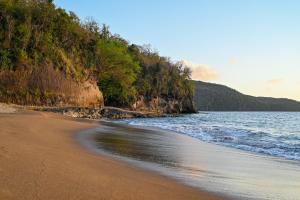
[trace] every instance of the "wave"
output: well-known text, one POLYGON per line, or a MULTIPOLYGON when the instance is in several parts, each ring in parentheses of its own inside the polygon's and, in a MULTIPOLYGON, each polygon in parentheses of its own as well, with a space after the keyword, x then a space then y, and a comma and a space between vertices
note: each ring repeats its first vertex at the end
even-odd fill
POLYGON ((174 118, 132 119, 128 120, 122 120, 122 122, 134 125, 147 126, 156 127, 173 131, 193 137, 203 141, 216 144, 261 154, 269 155, 294 160, 300 161, 300 125, 297 125, 300 120, 300 113, 285 113, 283 118, 279 113, 213 113, 186 115, 180 117, 174 118))

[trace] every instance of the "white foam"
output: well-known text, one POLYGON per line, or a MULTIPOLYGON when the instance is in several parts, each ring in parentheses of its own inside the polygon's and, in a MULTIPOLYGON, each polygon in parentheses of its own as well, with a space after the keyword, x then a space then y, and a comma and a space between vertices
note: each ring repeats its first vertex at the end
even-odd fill
POLYGON ((177 132, 183 134, 196 138, 200 140, 225 146, 253 152, 268 155, 286 158, 300 161, 300 122, 300 113, 270 113, 263 112, 259 113, 255 112, 230 113, 226 112, 210 112, 206 114, 181 115, 181 117, 169 118, 159 118, 133 119, 121 120, 121 122, 139 126, 156 127, 177 132))

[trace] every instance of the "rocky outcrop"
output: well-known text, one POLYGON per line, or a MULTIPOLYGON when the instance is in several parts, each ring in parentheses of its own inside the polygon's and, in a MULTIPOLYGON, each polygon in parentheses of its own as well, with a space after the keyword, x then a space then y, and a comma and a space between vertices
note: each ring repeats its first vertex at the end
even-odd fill
POLYGON ((32 109, 37 111, 41 111, 58 113, 62 114, 66 116, 77 118, 92 119, 103 119, 101 118, 114 119, 135 118, 148 118, 157 117, 176 116, 174 115, 169 115, 155 112, 139 111, 135 111, 124 109, 113 107, 95 108, 63 107, 31 107, 28 109, 32 109))
POLYGON ((20 69, 16 71, 4 71, 0 72, 0 101, 24 105, 56 106, 67 106, 90 107, 101 107, 104 105, 102 93, 99 90, 95 81, 76 81, 72 78, 65 75, 60 71, 55 69, 50 65, 45 64, 44 66, 36 69, 20 69))
POLYGON ((171 114, 176 113, 194 113, 195 111, 194 105, 192 100, 188 99, 184 99, 180 100, 171 98, 154 97, 156 98, 147 99, 143 96, 139 96, 138 100, 132 105, 132 109, 138 111, 145 111, 163 113, 171 114))
POLYGON ((163 117, 170 116, 163 113, 154 112, 144 111, 137 111, 129 110, 113 107, 104 107, 103 111, 102 111, 104 119, 105 118, 114 119, 133 118, 148 118, 159 117, 163 117))
POLYGON ((74 107, 31 107, 30 109, 36 110, 37 111, 52 112, 61 114, 66 116, 75 118, 92 119, 101 119, 103 110, 102 108, 92 108, 74 107))
POLYGON ((14 113, 18 110, 12 105, 4 104, 5 103, 0 103, 0 114, 7 114, 14 113))

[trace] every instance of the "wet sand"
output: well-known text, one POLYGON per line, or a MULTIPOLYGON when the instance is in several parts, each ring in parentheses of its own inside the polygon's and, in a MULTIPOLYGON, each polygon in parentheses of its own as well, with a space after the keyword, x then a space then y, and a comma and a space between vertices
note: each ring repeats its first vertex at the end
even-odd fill
POLYGON ((121 161, 116 160, 106 156, 92 153, 79 145, 74 138, 76 132, 82 130, 99 126, 98 124, 85 121, 66 118, 56 114, 32 112, 12 114, 0 114, 0 199, 10 200, 61 199, 90 199, 165 199, 223 199, 212 194, 186 186, 163 176, 131 166, 121 161))
POLYGON ((134 165, 158 172, 176 179, 186 184, 206 190, 218 193, 229 198, 244 199, 268 199, 272 200, 277 199, 295 200, 300 199, 300 163, 295 161, 290 161, 274 157, 258 155, 216 145, 202 142, 193 138, 173 132, 156 129, 150 129, 138 128, 126 125, 107 122, 102 122, 101 129, 97 129, 86 131, 78 135, 78 139, 88 148, 93 151, 101 154, 105 153, 121 160, 124 160, 134 165))

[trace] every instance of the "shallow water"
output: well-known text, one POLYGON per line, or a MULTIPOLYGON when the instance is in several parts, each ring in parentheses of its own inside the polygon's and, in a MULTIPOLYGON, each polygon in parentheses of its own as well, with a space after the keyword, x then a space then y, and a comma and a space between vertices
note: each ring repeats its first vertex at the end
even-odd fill
POLYGON ((203 113, 188 115, 184 115, 174 118, 156 118, 120 120, 120 122, 135 125, 153 127, 157 127, 178 132, 198 139, 204 141, 216 144, 252 152, 262 154, 280 157, 288 159, 300 161, 300 112, 206 112, 208 113, 203 113))
POLYGON ((273 157, 259 155, 203 142, 191 137, 186 136, 178 133, 165 131, 160 129, 154 130, 138 128, 120 124, 102 123, 101 128, 94 130, 93 138, 97 149, 100 153, 106 153, 141 167, 159 172, 160 173, 174 178, 186 184, 209 191, 219 193, 227 197, 241 199, 300 199, 300 166, 298 161, 290 161, 273 157))

